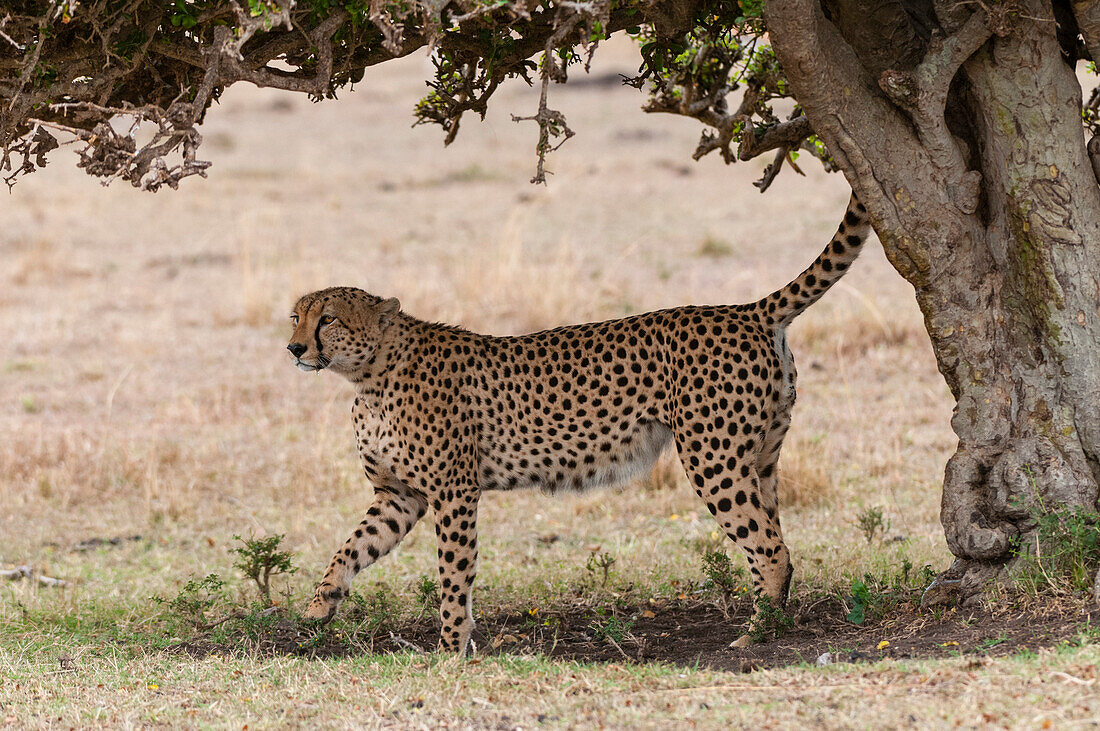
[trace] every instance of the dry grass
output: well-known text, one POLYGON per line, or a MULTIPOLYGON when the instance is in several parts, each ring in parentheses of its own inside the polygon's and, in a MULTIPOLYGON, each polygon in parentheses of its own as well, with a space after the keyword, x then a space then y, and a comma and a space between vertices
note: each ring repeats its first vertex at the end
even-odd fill
POLYGON ((788 510, 806 508, 834 502, 837 496, 837 485, 834 474, 830 471, 831 459, 823 438, 809 440, 801 439, 788 441, 784 446, 779 467, 779 495, 781 507, 788 510))
POLYGON ((121 662, 114 651, 75 653, 62 661, 43 655, 29 663, 13 659, 21 648, 0 648, 0 672, 9 680, 0 686, 0 721, 21 727, 92 726, 117 728, 134 726, 283 728, 309 725, 330 728, 725 728, 747 726, 775 728, 1063 728, 1087 725, 1100 711, 1095 669, 1100 653, 1095 646, 1025 654, 997 661, 964 657, 931 662, 891 661, 861 666, 843 665, 735 675, 662 666, 552 664, 539 657, 503 656, 471 666, 456 660, 410 656, 366 657, 359 661, 320 662, 289 658, 234 658, 192 662, 154 652, 121 662))
MULTIPOLYGON (((285 353, 285 314, 299 293, 340 282, 399 297, 411 313, 495 333, 509 333, 686 303, 751 301, 786 282, 819 252, 848 196, 839 176, 783 177, 765 198, 749 186, 760 166, 725 167, 713 158, 670 173, 668 159, 688 158, 699 132, 694 124, 638 114, 636 92, 598 87, 562 88, 558 99, 581 134, 556 156, 549 188, 529 187, 532 138, 506 117, 535 103, 527 89, 505 90, 485 125, 471 125, 445 155, 433 131, 406 129, 424 60, 414 58, 367 78, 360 91, 335 104, 314 105, 236 87, 210 116, 205 133, 216 143, 211 179, 152 197, 119 187, 103 191, 65 159, 20 184, 6 203, 0 242, 0 322, 6 338, 0 373, 0 564, 34 563, 76 583, 60 595, 24 585, 0 586, 0 627, 20 626, 21 608, 90 623, 103 606, 141 623, 152 593, 172 594, 189 575, 228 570, 233 533, 284 533, 304 569, 291 583, 300 599, 370 500, 352 446, 348 385, 326 375, 311 377, 291 368, 285 353), (67 550, 81 538, 134 535, 152 538, 139 547, 77 554, 67 550)), ((901 722, 917 706, 929 725, 959 712, 928 700, 978 692, 956 667, 859 669, 818 677, 795 671, 744 680, 662 668, 578 667, 529 658, 494 661, 452 677, 439 662, 396 657, 329 664, 255 657, 224 664, 179 661, 154 652, 133 660, 23 633, 19 645, 0 640, 0 671, 20 684, 0 683, 0 720, 42 725, 204 724, 432 725, 454 716, 486 725, 547 716, 549 725, 658 725, 673 720, 727 726, 759 719, 840 726, 872 722, 858 710, 870 686, 883 726, 901 722), (65 677, 63 693, 52 681, 60 653, 82 653, 65 677), (351 678, 387 687, 363 698, 351 678), (210 695, 229 686, 232 697, 220 711, 210 695), (922 680, 930 672, 945 678, 935 691, 922 680)), ((872 245, 841 286, 796 323, 790 336, 800 369, 800 399, 781 465, 784 529, 797 563, 796 587, 827 588, 901 560, 944 566, 948 559, 937 517, 938 483, 953 441, 948 425, 951 404, 924 339, 911 292, 872 245), (851 523, 863 506, 883 505, 903 543, 868 547, 851 523)), ((617 581, 645 589, 671 580, 700 578, 699 553, 714 531, 712 520, 668 456, 651 476, 624 490, 550 499, 534 492, 487 496, 478 606, 522 606, 534 596, 548 601, 588 577, 583 565, 595 546, 615 556, 617 581)), ((435 573, 431 526, 422 523, 393 555, 361 577, 358 587, 410 593, 418 577, 435 573)), ((635 62, 613 45, 596 57, 614 71, 635 62)), ((1014 669, 991 671, 991 689, 1009 689, 1014 669)), ((1072 690, 1045 679, 1036 692, 1072 690)), ((984 701, 1007 710, 1017 702, 1006 698, 984 701)))
POLYGON ((830 318, 821 317, 809 319, 798 331, 804 344, 816 351, 829 353, 840 359, 863 356, 878 349, 911 349, 917 352, 928 349, 927 336, 920 320, 908 307, 897 313, 899 302, 876 298, 873 294, 864 294, 843 279, 835 288, 853 303, 849 309, 830 318))

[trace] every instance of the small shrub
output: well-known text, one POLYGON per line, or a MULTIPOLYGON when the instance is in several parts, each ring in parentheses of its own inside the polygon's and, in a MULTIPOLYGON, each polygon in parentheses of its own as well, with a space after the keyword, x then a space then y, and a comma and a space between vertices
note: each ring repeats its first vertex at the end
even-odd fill
POLYGON ((601 572, 601 586, 606 586, 608 582, 611 569, 616 562, 616 558, 608 552, 598 553, 593 552, 586 561, 585 568, 594 579, 598 571, 601 572))
POLYGON ((238 535, 234 535, 234 539, 244 544, 231 548, 229 552, 238 555, 233 567, 240 570, 247 577, 253 580, 257 587, 262 601, 269 607, 273 604, 270 594, 270 581, 273 576, 284 574, 289 575, 294 573, 298 570, 293 564, 293 555, 289 552, 280 550, 284 535, 274 535, 259 539, 252 537, 245 539, 238 535))
POLYGON ((937 573, 930 564, 925 564, 920 570, 912 584, 911 588, 922 591, 930 585, 937 577, 937 573))
POLYGON ((246 613, 242 613, 237 617, 240 621, 240 629, 246 637, 254 641, 258 641, 271 634, 280 620, 279 610, 275 608, 264 609, 258 605, 253 605, 251 610, 246 613))
POLYGON ((610 640, 616 643, 621 643, 633 628, 634 622, 628 619, 624 620, 612 615, 608 615, 605 610, 597 610, 597 617, 588 627, 597 640, 610 640))
POLYGON ((734 248, 729 242, 713 236, 707 236, 700 245, 698 252, 700 256, 712 258, 724 258, 733 254, 734 248))
POLYGON ((732 561, 724 551, 712 550, 702 554, 702 570, 710 586, 719 590, 727 597, 742 593, 745 587, 744 582, 745 573, 743 568, 734 566, 732 561))
POLYGON ((1034 591, 1046 587, 1059 591, 1086 591, 1092 587, 1100 564, 1100 514, 1094 511, 1077 507, 1063 507, 1058 509, 1034 514, 1035 532, 1034 552, 1025 549, 1016 551, 1020 559, 1021 580, 1034 591))
POLYGON ((910 577, 913 567, 913 562, 906 556, 902 556, 902 562, 895 580, 895 584, 901 587, 905 587, 908 586, 910 577))
POLYGON ((421 575, 418 581, 416 591, 416 601, 420 609, 421 615, 433 612, 438 607, 440 602, 438 582, 428 575, 421 575))
POLYGON ((756 598, 756 611, 750 625, 749 636, 753 642, 757 643, 772 639, 778 639, 794 626, 794 619, 782 608, 775 605, 770 597, 763 595, 756 598))
POLYGON ((850 594, 843 599, 848 612, 846 618, 851 623, 861 625, 868 621, 880 620, 901 605, 918 601, 923 591, 936 577, 936 573, 931 566, 926 564, 918 571, 914 571, 914 565, 908 557, 903 555, 896 573, 878 576, 870 573, 865 573, 862 579, 854 579, 851 584, 850 594))
POLYGON ((885 517, 882 509, 876 506, 871 506, 859 513, 856 519, 856 524, 869 544, 877 537, 881 539, 890 528, 890 523, 885 517))
POLYGON ((376 634, 398 615, 398 608, 394 606, 391 589, 380 588, 367 595, 354 590, 350 593, 345 602, 347 610, 343 614, 343 620, 353 622, 368 635, 376 634))
POLYGON ((206 613, 225 599, 225 582, 214 572, 200 579, 191 578, 172 600, 167 600, 159 596, 153 596, 153 601, 165 605, 176 614, 194 626, 205 626, 207 622, 206 613))
POLYGON ((857 580, 852 583, 851 592, 849 599, 849 611, 846 618, 849 622, 858 625, 862 625, 866 620, 869 608, 874 601, 870 591, 864 582, 857 580))

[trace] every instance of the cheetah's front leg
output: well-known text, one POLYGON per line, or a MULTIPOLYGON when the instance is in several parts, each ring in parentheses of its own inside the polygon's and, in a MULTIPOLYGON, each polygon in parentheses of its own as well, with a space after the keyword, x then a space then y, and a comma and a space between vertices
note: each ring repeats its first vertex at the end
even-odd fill
POLYGON ((360 570, 374 563, 399 543, 426 511, 427 502, 423 495, 402 485, 397 485, 392 488, 377 490, 373 503, 368 509, 365 517, 341 549, 334 555, 312 600, 303 616, 308 619, 327 621, 335 614, 338 604, 348 596, 351 581, 360 570))
POLYGON ((473 627, 472 602, 472 587, 476 572, 478 555, 477 542, 477 514, 478 492, 473 489, 457 489, 449 499, 434 501, 435 525, 438 542, 438 567, 440 575, 441 593, 440 615, 442 624, 439 650, 462 653, 466 650, 473 627))

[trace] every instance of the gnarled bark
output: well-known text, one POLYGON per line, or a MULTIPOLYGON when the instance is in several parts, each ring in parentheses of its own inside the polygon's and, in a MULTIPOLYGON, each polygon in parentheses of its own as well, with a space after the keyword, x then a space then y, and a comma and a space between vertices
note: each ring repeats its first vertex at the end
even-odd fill
POLYGON ((945 3, 936 7, 938 26, 915 65, 907 48, 886 71, 870 65, 868 58, 881 64, 882 53, 852 49, 862 38, 887 36, 867 29, 865 20, 834 12, 829 20, 816 0, 768 0, 766 10, 771 38, 801 106, 868 208, 889 259, 915 289, 940 368, 957 402, 952 424, 960 443, 946 468, 941 517, 950 549, 960 560, 949 574, 969 594, 1011 558, 1016 543, 1030 538, 1030 518, 1038 506, 1096 506, 1100 476, 1100 195, 1080 127, 1080 88, 1070 67, 1063 61, 1050 6, 1036 0, 1017 3, 1015 13, 989 16, 984 9, 945 3))

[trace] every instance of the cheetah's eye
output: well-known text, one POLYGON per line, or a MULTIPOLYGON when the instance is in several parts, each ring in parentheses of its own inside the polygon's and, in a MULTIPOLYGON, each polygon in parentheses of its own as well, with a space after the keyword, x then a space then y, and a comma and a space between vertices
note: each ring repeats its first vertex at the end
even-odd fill
POLYGON ((320 318, 319 323, 321 326, 325 326, 334 322, 336 318, 330 315, 325 315, 320 318))
POLYGON ((299 318, 297 314, 294 314, 290 315, 290 320, 293 325, 297 325, 299 321, 299 318))

